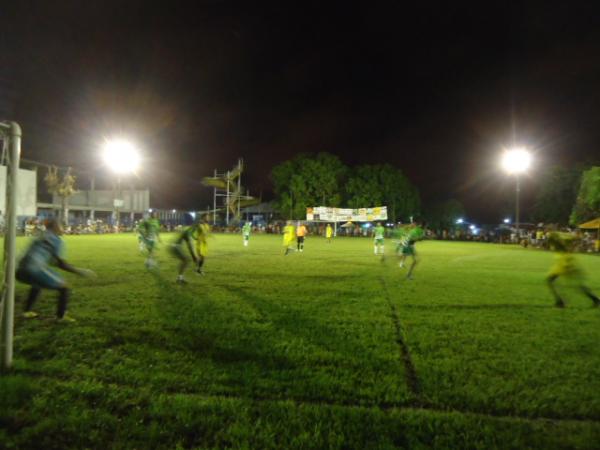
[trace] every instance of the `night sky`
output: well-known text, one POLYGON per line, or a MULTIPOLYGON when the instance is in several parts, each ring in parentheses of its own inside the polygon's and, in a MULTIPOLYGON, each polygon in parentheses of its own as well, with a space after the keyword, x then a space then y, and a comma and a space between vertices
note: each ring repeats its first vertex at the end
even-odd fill
POLYGON ((526 217, 543 169, 554 164, 600 163, 600 16, 593 2, 564 2, 560 5, 480 2, 478 7, 459 2, 276 2, 160 2, 116 1, 14 1, 0 10, 0 117, 19 121, 24 131, 23 158, 93 170, 101 165, 97 149, 105 136, 124 135, 138 143, 146 159, 136 184, 150 186, 152 206, 203 209, 211 202, 212 193, 200 183, 201 177, 233 166, 239 156, 244 158, 248 169, 243 184, 267 200, 272 196, 268 174, 273 166, 301 152, 331 151, 349 165, 361 163, 390 163, 403 170, 419 189, 425 205, 451 198, 461 199, 473 221, 495 222, 512 209, 514 182, 498 169, 498 157, 503 146, 526 145, 535 152, 535 168, 522 183, 526 217))

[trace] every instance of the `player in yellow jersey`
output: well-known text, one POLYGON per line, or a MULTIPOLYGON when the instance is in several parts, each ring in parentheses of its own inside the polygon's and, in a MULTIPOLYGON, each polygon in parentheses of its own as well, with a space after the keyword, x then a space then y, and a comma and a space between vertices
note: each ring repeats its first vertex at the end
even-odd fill
POLYGON ((325 235, 326 234, 327 243, 331 243, 331 242, 333 235, 333 229, 329 223, 328 225, 327 223, 325 235))
POLYGON ((290 250, 290 247, 295 240, 296 236, 295 232, 295 228, 292 223, 292 221, 287 221, 283 231, 283 237, 284 255, 288 254, 290 250))
POLYGON ((199 274, 203 275, 204 273, 202 269, 205 261, 205 258, 208 252, 208 238, 210 235, 210 227, 207 222, 203 220, 198 225, 195 230, 194 237, 196 241, 197 266, 196 271, 199 274))
POLYGON ((550 248, 556 252, 556 260, 547 277, 548 286, 555 298, 555 306, 562 308, 565 306, 565 302, 560 296, 555 287, 554 282, 561 276, 576 280, 579 287, 587 297, 591 299, 595 307, 600 306, 600 299, 583 283, 583 273, 576 263, 575 258, 572 254, 573 248, 578 239, 577 236, 567 233, 551 232, 548 237, 548 244, 550 248))

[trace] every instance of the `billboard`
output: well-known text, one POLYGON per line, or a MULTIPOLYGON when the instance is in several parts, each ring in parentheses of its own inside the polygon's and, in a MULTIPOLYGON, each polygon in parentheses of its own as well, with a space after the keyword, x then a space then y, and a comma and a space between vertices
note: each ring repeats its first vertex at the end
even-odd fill
POLYGON ((367 208, 358 208, 354 209, 348 208, 321 207, 311 207, 307 208, 306 221, 344 222, 348 221, 359 222, 367 222, 372 221, 387 220, 387 206, 382 206, 367 208))
MULTIPOLYGON (((37 197, 37 173, 31 170, 19 169, 17 181, 17 199, 16 212, 17 216, 35 216, 37 212, 37 207, 36 203, 37 197)), ((0 215, 6 214, 6 191, 7 167, 1 164, 0 169, 0 215)))

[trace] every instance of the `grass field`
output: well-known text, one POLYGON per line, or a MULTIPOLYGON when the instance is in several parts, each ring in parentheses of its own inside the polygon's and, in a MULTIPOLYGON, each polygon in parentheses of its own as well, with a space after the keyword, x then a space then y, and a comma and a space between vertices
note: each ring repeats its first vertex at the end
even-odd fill
MULTIPOLYGON (((329 246, 320 238, 308 237, 305 252, 282 256, 280 236, 252 236, 249 248, 243 248, 241 236, 217 235, 211 240, 204 278, 188 272, 188 286, 174 284, 176 263, 161 246, 159 271, 146 271, 134 235, 66 237, 68 260, 98 272, 96 280, 72 278, 73 293, 69 312, 79 320, 73 324, 54 324, 55 296, 46 292, 37 305, 42 318, 16 321, 15 370, 0 377, 0 448, 281 448, 382 448, 405 447, 468 448, 598 448, 600 444, 600 311, 566 282, 560 286, 569 301, 565 310, 557 309, 543 279, 554 258, 551 253, 489 244, 425 242, 416 245, 422 259, 413 281, 405 280, 393 257, 381 262, 373 253, 371 239, 339 238, 329 246)), ((600 257, 581 255, 578 260, 588 273, 589 286, 600 293, 600 257)), ((27 289, 19 285, 19 312, 27 289)))

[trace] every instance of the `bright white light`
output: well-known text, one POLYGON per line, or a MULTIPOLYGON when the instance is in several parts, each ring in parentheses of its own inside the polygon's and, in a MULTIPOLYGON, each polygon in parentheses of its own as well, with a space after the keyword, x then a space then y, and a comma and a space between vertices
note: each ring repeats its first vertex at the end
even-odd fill
POLYGON ((196 214, 195 212, 191 212, 189 213, 192 218, 194 219, 196 218, 196 214))
POLYGON ((176 213, 176 209, 174 209, 173 208, 172 213, 176 213))
POLYGON ((458 218, 460 219, 457 219, 456 224, 462 224, 464 220, 462 218, 458 218))
POLYGON ((134 172, 138 169, 140 161, 140 157, 136 148, 128 141, 122 139, 106 140, 103 149, 103 158, 105 163, 116 173, 130 173, 134 172))
POLYGON ((470 225, 469 227, 471 230, 475 230, 476 227, 474 225, 470 225))
POLYGON ((509 224, 510 223, 510 219, 509 218, 505 218, 504 221, 505 224, 509 224))
POLYGON ((514 149, 505 151, 502 157, 502 166, 507 173, 512 174, 517 174, 525 172, 530 166, 532 158, 530 153, 526 149, 522 148, 518 148, 514 149))
POLYGON ((147 211, 151 213, 153 212, 153 209, 151 208, 147 211))

